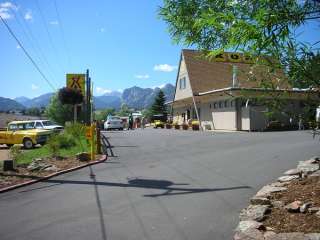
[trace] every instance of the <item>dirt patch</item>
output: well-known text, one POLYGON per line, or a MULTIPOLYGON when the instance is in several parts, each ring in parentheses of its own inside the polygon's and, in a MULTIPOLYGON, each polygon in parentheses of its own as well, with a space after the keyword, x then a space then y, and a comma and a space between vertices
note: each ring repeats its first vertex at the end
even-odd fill
MULTIPOLYGON (((43 177, 47 176, 57 171, 48 171, 44 170, 36 171, 31 171, 27 169, 27 165, 21 165, 16 167, 16 171, 8 171, 4 172, 1 168, 0 175, 0 189, 9 187, 10 186, 30 181, 30 180, 39 179, 43 177)), ((85 165, 93 161, 91 161, 81 162, 74 157, 68 157, 70 158, 65 158, 61 160, 59 160, 48 158, 43 159, 41 162, 47 164, 56 166, 59 171, 60 171, 72 168, 79 166, 85 165)), ((96 155, 96 159, 95 161, 101 159, 102 155, 96 155)))
MULTIPOLYGON (((299 213, 289 213, 286 209, 282 208, 272 208, 270 215, 268 215, 264 223, 265 226, 273 228, 276 233, 292 232, 296 232, 311 233, 320 232, 320 217, 317 217, 315 213, 299 213)), ((293 202, 298 200, 304 203, 312 202, 312 207, 320 207, 320 177, 309 177, 303 180, 295 180, 285 187, 289 188, 285 191, 277 193, 273 193, 271 196, 271 200, 282 201, 285 205, 293 202)))

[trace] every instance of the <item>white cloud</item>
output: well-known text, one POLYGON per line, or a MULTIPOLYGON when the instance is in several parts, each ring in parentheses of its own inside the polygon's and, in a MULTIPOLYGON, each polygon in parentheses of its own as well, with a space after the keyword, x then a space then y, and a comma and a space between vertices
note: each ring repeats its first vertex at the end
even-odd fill
POLYGON ((155 86, 151 87, 153 89, 158 88, 162 89, 166 84, 163 84, 159 86, 155 86))
POLYGON ((0 3, 0 15, 4 20, 9 19, 13 17, 11 13, 10 14, 10 10, 12 10, 17 11, 18 9, 13 3, 9 2, 2 2, 4 3, 0 3))
POLYGON ((29 10, 28 10, 25 15, 24 18, 25 20, 30 21, 33 19, 32 12, 29 10))
POLYGON ((101 33, 105 32, 105 28, 100 28, 100 32, 103 32, 101 33))
POLYGON ((60 23, 56 20, 52 20, 54 21, 50 21, 49 24, 54 25, 58 25, 60 23))
POLYGON ((154 66, 154 71, 170 72, 175 71, 173 70, 177 69, 177 66, 173 66, 168 64, 159 64, 154 66))
POLYGON ((118 89, 117 91, 121 93, 123 93, 123 89, 118 89))
POLYGON ((96 91, 98 94, 102 94, 111 93, 112 91, 112 90, 101 88, 103 87, 96 87, 96 91))
POLYGON ((147 74, 143 74, 145 75, 135 75, 135 78, 140 79, 147 79, 151 77, 147 74))
POLYGON ((17 49, 21 49, 20 45, 17 45, 16 47, 17 49))
POLYGON ((34 84, 32 84, 31 87, 32 90, 38 90, 40 87, 34 84))

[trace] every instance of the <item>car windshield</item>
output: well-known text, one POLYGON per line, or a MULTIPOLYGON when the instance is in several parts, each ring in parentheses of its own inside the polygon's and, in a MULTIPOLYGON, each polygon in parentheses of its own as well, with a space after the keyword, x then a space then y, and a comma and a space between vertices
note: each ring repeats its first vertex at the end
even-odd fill
POLYGON ((49 121, 44 121, 42 122, 44 126, 50 126, 55 125, 53 122, 49 121))

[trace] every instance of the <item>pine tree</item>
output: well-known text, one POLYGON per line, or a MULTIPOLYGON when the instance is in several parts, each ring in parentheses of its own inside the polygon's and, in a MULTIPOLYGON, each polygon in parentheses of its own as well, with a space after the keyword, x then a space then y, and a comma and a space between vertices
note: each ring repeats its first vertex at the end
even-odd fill
POLYGON ((160 90, 154 101, 153 105, 151 107, 151 111, 152 115, 161 114, 165 116, 167 116, 167 110, 165 104, 166 99, 165 98, 164 92, 161 90, 160 90))

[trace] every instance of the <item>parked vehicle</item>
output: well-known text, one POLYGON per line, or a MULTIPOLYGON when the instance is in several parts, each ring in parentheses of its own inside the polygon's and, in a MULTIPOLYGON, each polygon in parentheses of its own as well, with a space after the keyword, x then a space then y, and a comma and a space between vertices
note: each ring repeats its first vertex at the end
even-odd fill
POLYGON ((34 126, 34 121, 14 121, 9 123, 7 129, 5 130, 0 130, 0 144, 5 144, 9 147, 13 146, 15 144, 23 144, 24 148, 29 149, 33 148, 36 144, 44 145, 48 139, 52 132, 51 130, 39 129, 35 129, 34 126))
POLYGON ((124 126, 123 122, 121 118, 117 116, 109 116, 105 122, 104 125, 104 129, 106 130, 110 130, 114 129, 123 130, 124 126))
POLYGON ((153 124, 154 128, 158 128, 159 127, 164 128, 167 118, 165 115, 161 114, 156 114, 158 115, 153 115, 151 119, 151 123, 153 124))
POLYGON ((63 126, 57 124, 49 120, 34 120, 34 128, 41 129, 51 130, 55 130, 59 131, 63 130, 63 126))

